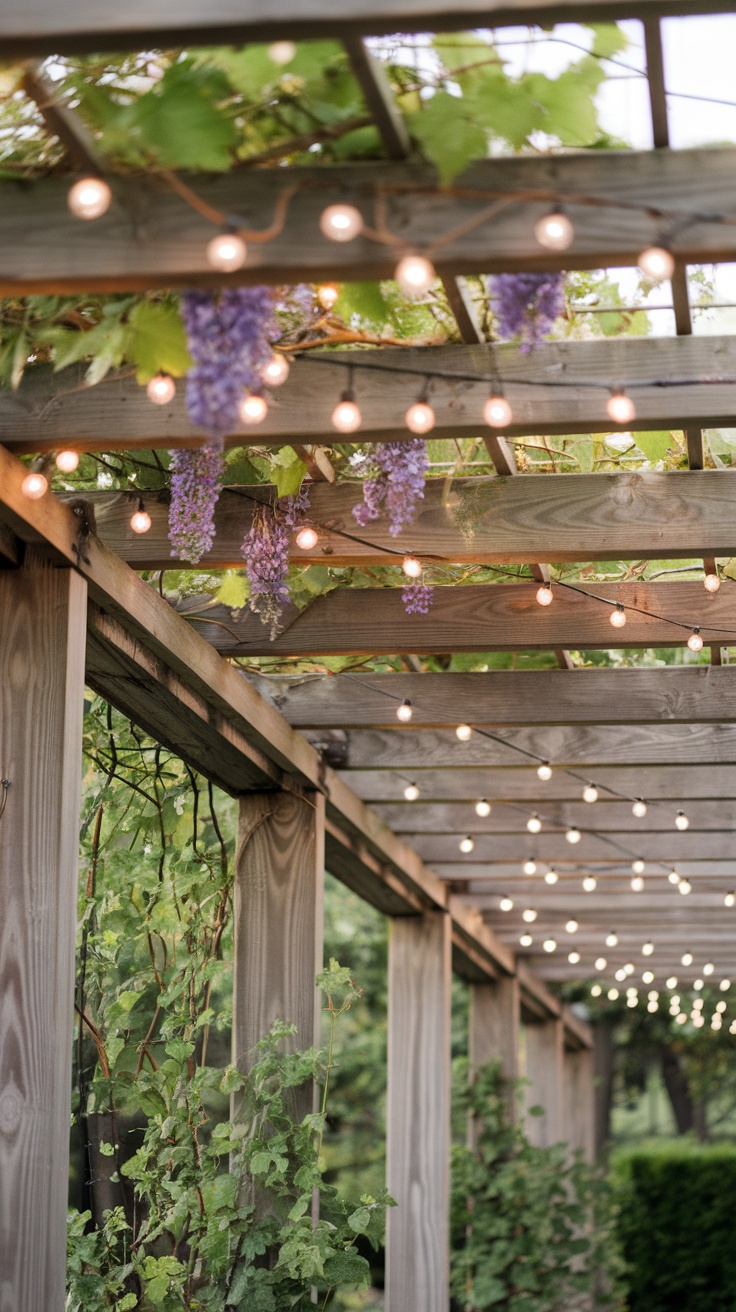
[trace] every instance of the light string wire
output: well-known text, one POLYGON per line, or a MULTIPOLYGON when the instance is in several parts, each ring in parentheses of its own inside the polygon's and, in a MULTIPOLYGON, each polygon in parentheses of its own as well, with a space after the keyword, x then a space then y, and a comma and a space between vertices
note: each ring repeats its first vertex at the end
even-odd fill
POLYGON ((10 779, 2 778, 0 781, 0 788, 2 791, 0 797, 0 819, 2 819, 7 805, 8 795, 11 785, 10 779))

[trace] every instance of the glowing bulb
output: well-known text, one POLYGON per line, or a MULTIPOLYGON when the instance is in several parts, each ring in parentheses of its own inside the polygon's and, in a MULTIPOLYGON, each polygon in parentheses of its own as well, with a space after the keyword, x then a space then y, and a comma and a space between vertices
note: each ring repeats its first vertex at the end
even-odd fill
POLYGON ((704 980, 699 978, 694 980, 693 984, 693 988, 695 991, 699 991, 703 989, 704 985, 704 980))
POLYGON ((528 947, 532 946, 533 942, 533 938, 531 934, 526 932, 522 934, 519 940, 520 945, 524 947, 528 947))
POLYGON ((587 876, 582 880, 582 885, 585 892, 594 892, 598 884, 596 878, 592 876, 587 876))
POLYGON ((536 772, 538 777, 541 781, 546 782, 550 780, 552 776, 552 769, 547 762, 544 762, 539 765, 536 772))
POLYGON ((599 971, 604 971, 607 967, 607 960, 603 957, 598 957, 595 962, 595 969, 599 971))
POLYGON ((466 724, 461 724, 456 727, 455 732, 456 736, 460 741, 465 742, 471 738, 472 732, 472 728, 466 724))
POLYGON ((575 827, 571 827, 566 830, 565 837, 567 842, 572 845, 575 845, 581 841, 581 831, 575 827))
POLYGON ((626 980, 627 976, 625 969, 621 968, 614 972, 614 977, 618 982, 622 983, 626 980))
POLYGON ((713 973, 715 968, 713 963, 709 962, 703 966, 703 975, 709 976, 713 973))
POLYGON ((536 910, 528 908, 522 911, 522 918, 525 923, 533 923, 536 921, 538 913, 536 910))
POLYGON ((688 950, 681 956, 681 964, 686 967, 690 966, 693 961, 693 955, 688 950))
POLYGON ((132 515, 130 521, 130 527, 135 534, 142 534, 148 532, 152 524, 151 517, 145 510, 142 503, 139 503, 138 509, 132 515))
POLYGON ((568 954, 568 959, 567 957, 569 963, 575 965, 580 962, 580 953, 576 951, 573 951, 568 954))
POLYGON ((405 800, 412 802, 417 800, 420 795, 420 791, 418 787, 415 783, 410 783, 404 788, 403 793, 405 800))
POLYGON ((543 948, 545 952, 549 953, 553 953, 557 948, 557 944, 555 940, 551 938, 543 940, 543 948))
POLYGON ((608 989, 607 997, 609 1000, 614 1001, 618 999, 620 995, 619 990, 615 988, 608 989))
POLYGON ((675 267, 675 262, 671 252, 664 248, 655 246, 645 249, 639 256, 637 262, 639 269, 654 282, 659 282, 671 278, 675 267))
POLYGON ((688 880, 683 878, 680 882, 678 886, 679 892, 683 895, 689 895, 692 890, 692 885, 688 880))
POLYGON ((627 1006, 631 1008, 635 1008, 638 1004, 638 995, 634 994, 627 997, 627 1006))
POLYGON ((677 1024, 685 1024, 688 1018, 686 1013, 682 1012, 676 1015, 675 1019, 677 1024))
POLYGON ((566 922, 565 928, 567 933, 574 934, 578 929, 578 923, 575 919, 571 919, 566 922))
POLYGON ((495 395, 492 391, 483 408, 483 417, 487 425, 493 428, 503 428, 508 426, 512 419, 512 412, 510 404, 504 396, 495 395))
POLYGON ((654 974, 649 970, 647 970, 642 973, 642 981, 646 984, 652 983, 654 979, 654 974))
POLYGON ((559 880, 559 874, 553 869, 548 870, 544 877, 545 882, 549 885, 555 885, 559 880))
POLYGON ((21 490, 23 495, 32 500, 37 500, 41 498, 47 490, 49 485, 47 479, 43 473, 39 471, 31 471, 22 479, 21 490))
POLYGON ((436 419, 435 412, 427 402, 417 401, 408 408, 405 415, 405 422, 411 432, 421 435, 428 433, 433 429, 436 419))
POLYGON ((678 982, 677 977, 673 976, 669 976, 666 981, 666 987, 671 990, 674 990, 677 986, 678 982))
POLYGON ((736 902, 736 895, 732 892, 728 892, 725 896, 724 900, 724 904, 728 907, 733 907, 736 902))
POLYGON ((319 225, 324 236, 336 242, 349 242, 359 235, 363 228, 363 218, 360 212, 355 206, 348 204, 333 204, 326 207, 320 216, 319 225))
POLYGON ((531 833, 536 834, 540 832, 542 827, 542 822, 536 813, 533 813, 527 821, 526 826, 527 830, 531 833))
POLYGON ((690 650, 694 652, 699 652, 702 650, 704 643, 700 633, 699 628, 694 628, 692 633, 687 641, 687 645, 690 650))
POLYGON ((275 353, 272 357, 263 367, 261 371, 261 377, 263 382, 270 387, 275 387, 279 386, 285 382, 288 376, 290 368, 289 362, 283 355, 275 353))
POLYGON ((645 869, 645 863, 642 859, 638 858, 632 862, 632 871, 636 874, 642 874, 645 869))
POLYGON ((689 820, 682 810, 677 812, 675 819, 675 826, 680 831, 686 831, 689 827, 689 820))
POLYGON ((627 977, 635 973, 635 967, 633 963, 626 963, 623 968, 624 971, 627 977))
POLYGON ((302 550, 311 550, 318 544, 318 534, 312 526, 305 526, 299 530, 296 536, 296 545, 302 550))
POLYGON ((628 424, 637 417, 634 404, 630 397, 620 390, 611 393, 606 405, 607 414, 611 420, 618 424, 628 424))
POLYGON ((475 811, 478 816, 484 818, 491 814, 491 804, 485 799, 481 799, 475 803, 475 811))
POLYGON ((557 251, 564 251, 571 245, 574 234, 573 224, 565 214, 557 210, 553 210, 538 220, 534 227, 534 234, 538 243, 547 249, 557 251))
POLYGON ((523 865, 523 871, 526 876, 534 876, 537 872, 537 863, 533 860, 526 860, 523 865))
POLYGON ((547 606, 551 604, 553 600, 552 588, 550 582, 544 582, 539 588, 536 593, 536 599, 537 603, 543 606, 547 606))
POLYGON ((706 591, 713 593, 717 592, 720 587, 721 583, 720 579, 716 573, 707 573, 703 580, 706 591))
POLYGON ((112 195, 110 188, 104 180, 93 176, 88 176, 80 179, 72 185, 67 196, 68 207, 74 216, 81 219, 92 220, 102 216, 108 209, 111 203, 112 195))
POLYGON ((637 818, 643 818, 647 813, 647 806, 643 799, 637 797, 632 806, 632 813, 637 818))
POLYGON ((243 423, 250 425, 257 425, 264 420, 268 411, 268 405, 264 397, 256 393, 251 393, 242 398, 238 408, 239 416, 243 423))
POLYGON ((591 988, 591 995, 594 997, 600 997, 602 992, 601 986, 595 983, 591 988))
POLYGON ((62 450, 56 454, 55 461, 57 467, 61 472, 70 473, 76 470, 79 464, 79 453, 72 450, 62 450))
POLYGON ((333 426, 340 432, 349 433, 356 431, 360 428, 362 421, 362 415, 350 391, 344 391, 331 416, 333 426))
POLYGON ((514 904, 512 899, 508 897, 503 897, 499 903, 499 907, 501 911, 506 912, 510 912, 513 908, 514 904))
POLYGON ((415 557, 405 556, 402 562, 402 568, 404 573, 408 578, 415 579, 420 578, 423 570, 422 562, 415 557))
POLYGON ((171 402, 176 392, 176 386, 174 380, 168 374, 160 373, 149 380, 146 389, 149 400, 157 405, 165 405, 171 402))
POLYGON ((673 869, 668 876, 668 880, 671 884, 675 885, 679 885, 680 881, 680 877, 677 871, 673 869))
POLYGON ((286 40, 282 40, 272 43, 268 48, 268 54, 273 63, 281 66, 287 64, 293 60, 296 54, 297 48, 293 41, 286 40))
POLYGON ((727 991, 730 987, 731 982, 727 977, 721 980, 719 987, 721 991, 727 991))
POLYGON ((654 946, 653 942, 649 941, 644 943, 642 947, 642 954, 645 956, 651 956, 654 951, 654 946))
POLYGON ((618 945, 619 941, 618 937, 616 933, 612 931, 607 936, 605 940, 606 946, 610 947, 614 947, 618 945))
POLYGON ((631 878, 630 885, 633 891, 638 892, 642 892, 644 888, 644 879, 638 875, 631 878))
POLYGON ((650 1013, 656 1013, 658 1010, 658 1002, 655 1000, 650 1000, 647 1005, 647 1011, 650 1013))
POLYGON ((618 628, 622 628, 626 623, 626 615, 624 607, 622 603, 617 603, 610 615, 610 622, 613 627, 618 628))
POLYGON ((467 836, 460 841, 459 848, 462 853, 469 854, 474 850, 475 846, 473 838, 469 836, 467 836))
POLYGON ((598 800, 599 792, 596 786, 592 784, 589 784, 584 787, 582 795, 583 799, 586 803, 594 803, 598 800))
POLYGON ((426 294, 437 275, 431 262, 423 256, 409 255, 401 259, 395 271, 395 278, 404 295, 411 298, 416 298, 426 294))
POLYGON ((245 241, 235 233, 220 233, 209 241, 206 250, 207 260, 211 267, 221 272, 232 272, 242 267, 245 262, 247 254, 247 247, 245 241))
POLYGON ((413 711, 411 701, 408 699, 404 699, 401 704, 396 710, 396 718, 402 723, 408 723, 412 718, 413 711))
POLYGON ((338 286, 332 283, 322 285, 318 288, 317 297, 323 309, 328 310, 333 308, 339 296, 339 290, 338 286))

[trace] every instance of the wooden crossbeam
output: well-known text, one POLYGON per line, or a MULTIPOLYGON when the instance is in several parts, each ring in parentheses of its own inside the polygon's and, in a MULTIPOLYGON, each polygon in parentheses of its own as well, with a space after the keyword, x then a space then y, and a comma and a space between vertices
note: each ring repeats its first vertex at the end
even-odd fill
MULTIPOLYGON (((545 783, 539 781, 534 766, 518 769, 461 767, 445 770, 429 767, 407 777, 389 769, 352 770, 349 775, 350 785, 361 798, 380 809, 381 804, 401 803, 408 808, 416 804, 403 801, 403 790, 410 783, 417 783, 422 801, 473 803, 484 796, 498 803, 508 802, 528 804, 530 810, 540 810, 561 804, 578 803, 581 793, 582 783, 561 770, 553 770, 552 779, 545 783)), ((600 765, 595 772, 594 780, 601 789, 601 806, 618 806, 613 800, 605 801, 604 785, 627 798, 642 796, 650 800, 666 800, 677 804, 688 798, 688 815, 694 805, 722 799, 730 800, 736 793, 736 767, 723 766, 714 772, 702 765, 673 765, 665 763, 655 768, 600 765)))
POLYGON ((527 817, 535 810, 544 818, 545 824, 565 829, 569 826, 594 829, 600 833, 626 835, 622 841, 635 843, 639 835, 659 833, 671 834, 676 811, 681 808, 687 812, 691 833, 714 830, 736 831, 736 801, 694 801, 688 798, 667 804, 650 803, 648 814, 640 819, 633 819, 631 801, 612 798, 601 791, 601 800, 593 805, 580 800, 570 802, 547 802, 541 797, 530 807, 493 801, 491 815, 482 818, 476 814, 472 802, 441 802, 423 798, 411 804, 404 802, 377 804, 374 808, 395 833, 489 834, 510 833, 525 834, 527 817))
MULTIPOLYGON (((475 863, 487 861, 536 860, 547 863, 562 862, 568 869, 572 866, 586 866, 599 860, 617 859, 624 870, 633 858, 640 857, 646 861, 672 863, 688 860, 727 860, 733 857, 735 842, 734 831, 678 832, 673 825, 669 833, 621 834, 619 841, 624 850, 620 852, 608 842, 609 836, 583 830, 580 842, 574 846, 568 843, 562 830, 543 829, 539 834, 475 834, 475 849, 471 857, 475 863)), ((406 836, 412 847, 431 865, 452 862, 462 865, 457 835, 428 834, 417 832, 406 836)))
MULTIPOLYGON (((525 195, 443 248, 436 264, 441 277, 467 273, 634 265, 640 252, 659 238, 661 216, 736 215, 736 151, 725 148, 671 152, 611 152, 486 160, 473 163, 454 186, 453 194, 438 194, 432 168, 410 162, 288 170, 288 183, 297 187, 283 232, 268 243, 252 243, 245 267, 233 274, 217 274, 207 263, 205 251, 214 226, 155 175, 115 182, 115 201, 106 215, 92 224, 74 219, 66 204, 67 181, 53 177, 30 183, 4 182, 0 210, 0 294, 112 291, 178 286, 384 278, 393 276, 398 249, 360 237, 349 243, 333 243, 320 233, 318 220, 323 207, 351 190, 371 221, 376 187, 388 191, 388 225, 411 248, 424 248, 483 213, 493 199, 525 195), (564 201, 577 233, 571 250, 556 254, 539 246, 533 235, 534 223, 557 198, 564 201)), ((206 204, 224 215, 240 214, 250 229, 266 230, 272 223, 275 206, 287 183, 284 169, 266 169, 189 179, 206 204)), ((680 227, 673 248, 681 264, 731 260, 736 238, 731 224, 695 217, 680 227)))
POLYGON ((683 646, 696 625, 707 644, 711 633, 720 645, 736 644, 736 589, 726 586, 714 595, 706 592, 701 582, 604 585, 590 589, 606 601, 597 601, 577 592, 555 587, 553 605, 542 607, 536 602, 537 583, 436 587, 432 604, 427 616, 407 615, 401 597, 402 588, 360 590, 339 589, 312 602, 304 611, 290 605, 282 617, 283 629, 271 643, 267 627, 247 608, 234 617, 231 610, 196 597, 183 603, 181 613, 192 617, 200 634, 226 656, 312 656, 342 654, 374 654, 550 650, 568 646, 577 650, 683 646), (629 607, 624 629, 613 629, 609 619, 614 602, 629 607), (687 627, 677 628, 659 616, 677 620, 687 627))
MULTIPOLYGON (((522 860, 474 862, 468 858, 459 863, 454 861, 438 863, 435 868, 452 887, 478 893, 489 892, 518 891, 521 887, 528 889, 534 886, 529 877, 523 875, 522 860)), ((622 888, 631 876, 630 863, 625 853, 621 853, 618 862, 602 858, 596 861, 591 871, 562 861, 554 863, 561 880, 554 886, 561 901, 571 889, 576 893, 582 888, 581 881, 584 874, 592 872, 603 887, 622 888)), ((709 859, 677 859, 676 866, 678 873, 697 884, 704 883, 709 890, 736 891, 736 866, 733 860, 709 859)), ((668 871, 660 868, 658 878, 664 878, 668 871)), ((688 899, 678 894, 684 904, 688 899)), ((541 886, 537 877, 536 886, 541 886)))

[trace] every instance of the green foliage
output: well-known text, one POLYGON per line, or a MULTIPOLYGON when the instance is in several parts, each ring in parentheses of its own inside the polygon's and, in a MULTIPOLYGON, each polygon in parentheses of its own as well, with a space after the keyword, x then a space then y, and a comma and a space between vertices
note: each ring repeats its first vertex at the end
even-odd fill
POLYGON ((628 1307, 634 1312, 732 1312, 736 1306, 736 1251, 733 1244, 733 1218, 736 1207, 736 1149, 729 1145, 703 1149, 681 1143, 650 1152, 636 1152, 620 1160, 620 1203, 618 1230, 627 1267, 628 1307))
POLYGON ((567 1312, 581 1296, 596 1296, 598 1308, 620 1306, 617 1290, 617 1265, 613 1233, 613 1215, 607 1186, 579 1157, 569 1164, 564 1145, 543 1149, 532 1146, 517 1123, 511 1122, 508 1109, 509 1092, 495 1063, 483 1069, 465 1095, 465 1104, 475 1123, 476 1148, 455 1148, 452 1190, 452 1291, 466 1309, 492 1309, 503 1312, 567 1312))

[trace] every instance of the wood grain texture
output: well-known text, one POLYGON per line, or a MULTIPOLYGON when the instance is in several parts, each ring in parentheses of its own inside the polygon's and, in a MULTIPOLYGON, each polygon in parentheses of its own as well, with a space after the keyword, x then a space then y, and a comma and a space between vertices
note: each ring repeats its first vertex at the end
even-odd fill
POLYGON ((688 796, 668 805, 658 805, 650 800, 648 814, 641 819, 633 817, 631 801, 605 800, 603 794, 596 804, 588 804, 583 801, 565 802, 548 802, 543 795, 537 798, 533 807, 494 802, 490 816, 480 817, 475 813, 474 801, 452 803, 420 800, 414 803, 379 804, 374 808, 395 833, 410 836, 417 833, 463 835, 471 831, 474 835, 522 834, 526 832, 526 822, 532 810, 544 817, 545 824, 562 828, 572 826, 615 835, 625 835, 628 842, 643 834, 672 833, 674 815, 679 808, 685 810, 690 821, 690 832, 721 830, 736 832, 736 800, 694 801, 688 796))
MULTIPOLYGON (((311 518, 320 535, 319 545, 309 553, 292 547, 291 560, 335 565, 400 564, 408 549, 427 561, 502 565, 562 561, 692 558, 736 555, 736 482, 727 471, 684 471, 665 473, 642 471, 636 473, 533 475, 515 478, 456 479, 448 492, 444 479, 431 479, 408 541, 399 547, 382 520, 360 530, 361 541, 356 541, 352 508, 361 498, 360 484, 316 485, 311 490, 311 518), (459 521, 468 527, 467 535, 462 532, 459 521)), ((147 535, 134 535, 128 523, 134 506, 128 495, 102 492, 88 498, 95 507, 99 537, 119 556, 137 569, 172 567, 167 533, 167 507, 150 500, 146 504, 154 525, 147 535)), ((242 566, 241 542, 251 523, 253 500, 269 497, 268 488, 226 489, 217 505, 215 546, 202 562, 208 567, 242 566)))
MULTIPOLYGON (((355 386, 363 418, 361 441, 408 440, 411 436, 403 420, 409 397, 416 394, 424 369, 451 376, 433 380, 432 405, 436 415, 435 437, 486 436, 493 460, 507 437, 543 433, 608 432, 612 426, 604 408, 612 375, 631 386, 637 410, 636 429, 684 428, 691 424, 726 427, 734 421, 733 380, 736 375, 736 343, 731 336, 681 338, 663 338, 546 342, 534 350, 533 362, 512 345, 494 346, 498 369, 513 409, 513 421, 500 438, 481 421, 493 367, 491 348, 484 344, 411 347, 340 353, 313 353, 292 361, 288 380, 277 390, 265 421, 256 428, 240 425, 227 436, 229 445, 279 445, 292 442, 336 446, 340 440, 331 423, 331 413, 345 377, 345 362, 357 364, 355 386)), ((54 450, 61 444, 81 450, 198 445, 204 434, 188 420, 182 382, 169 406, 154 406, 133 378, 112 376, 92 387, 86 383, 82 366, 72 366, 55 374, 47 365, 29 368, 18 391, 0 393, 0 431, 5 444, 20 452, 54 450)), ((500 473, 511 472, 507 456, 498 466, 500 473)))
MULTIPOLYGON (((438 238, 483 213, 497 197, 522 193, 534 199, 518 200, 444 247, 437 265, 439 275, 634 265, 640 252, 658 238, 662 223, 650 210, 694 217, 677 228, 672 249, 681 263, 717 262, 733 257, 733 228, 697 217, 706 213, 733 214, 736 209, 736 173, 733 148, 645 152, 617 151, 476 160, 454 183, 455 195, 438 192, 435 173, 427 164, 407 162, 343 165, 338 168, 289 169, 289 182, 298 185, 282 234, 270 242, 251 245, 245 267, 233 274, 217 274, 206 261, 206 246, 214 227, 155 175, 113 181, 114 201, 107 213, 92 224, 79 223, 67 210, 67 179, 52 177, 33 182, 3 182, 0 209, 0 294, 10 296, 46 292, 141 290, 165 286, 222 285, 382 279, 393 276, 396 248, 360 238, 337 245, 321 234, 318 219, 325 205, 352 192, 371 215, 372 197, 380 184, 388 188, 388 228, 399 233, 408 248, 427 249, 438 238), (534 223, 549 208, 550 200, 562 200, 576 230, 569 251, 555 253, 540 247, 533 235, 534 223), (602 204, 581 204, 579 197, 593 198, 602 204)), ((249 228, 264 230, 272 223, 275 204, 285 185, 284 170, 275 168, 187 178, 196 191, 217 212, 243 215, 249 228)))
MULTIPOLYGON (((514 769, 480 769, 467 766, 446 771, 430 768, 418 770, 411 779, 390 770, 353 770, 347 776, 353 790, 382 814, 380 803, 410 807, 417 804, 403 802, 403 788, 410 782, 415 782, 420 789, 420 800, 446 802, 464 801, 471 805, 481 797, 489 796, 497 802, 523 802, 538 810, 561 803, 576 803, 580 796, 581 782, 558 770, 553 771, 552 779, 546 785, 540 782, 533 767, 514 769)), ((730 801, 736 793, 736 767, 723 766, 717 771, 710 770, 706 765, 662 765, 654 769, 637 766, 623 767, 599 766, 595 773, 595 781, 631 798, 641 795, 650 800, 667 800, 677 803, 686 800, 692 810, 694 798, 698 802, 722 799, 730 801)))
POLYGON ((389 935, 387 1137, 387 1185, 398 1206, 387 1215, 386 1267, 386 1312, 446 1312, 449 1301, 449 1217, 451 1002, 450 920, 441 912, 392 921, 389 935))
POLYGON ((594 1158, 594 1100, 595 1096, 593 1062, 593 1053, 587 1049, 570 1050, 566 1048, 563 1055, 563 1138, 567 1145, 569 1158, 580 1150, 585 1161, 592 1162, 594 1158))
MULTIPOLYGON (((538 834, 517 834, 475 835, 475 849, 470 859, 475 863, 537 860, 551 864, 560 863, 565 867, 582 867, 594 862, 616 860, 623 866, 637 857, 647 860, 676 864, 688 860, 726 860, 733 855, 736 837, 733 830, 725 830, 694 833, 677 831, 673 824, 670 833, 622 833, 619 840, 623 850, 612 844, 612 836, 583 829, 581 841, 574 846, 568 843, 562 830, 543 830, 538 834)), ((430 865, 453 862, 461 866, 463 862, 458 836, 416 833, 411 836, 412 847, 430 865)))
POLYGON ((523 1101, 525 1110, 524 1127, 531 1142, 540 1147, 548 1147, 563 1140, 565 1128, 563 1113, 564 1085, 563 1065, 564 1059, 564 1028, 561 1020, 551 1019, 524 1026, 522 1047, 523 1057, 523 1076, 530 1083, 524 1088, 523 1101), (539 1105, 544 1109, 544 1116, 531 1116, 528 1110, 539 1105))
POLYGON ((0 775, 10 780, 6 810, 0 821, 0 1309, 4 1312, 36 1312, 64 1307, 70 1084, 81 771, 86 588, 83 580, 69 570, 26 569, 0 572, 0 775))
MULTIPOLYGON (((503 976, 495 983, 472 985, 470 992, 469 1035, 469 1057, 471 1074, 492 1061, 499 1061, 504 1078, 511 1081, 518 1077, 518 1064, 520 1005, 519 983, 517 978, 503 976)), ((515 1094, 509 1101, 509 1105, 515 1108, 516 1100, 515 1094)))

